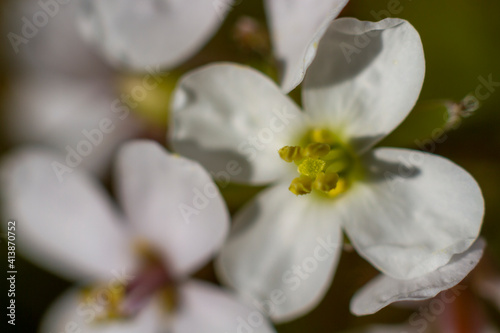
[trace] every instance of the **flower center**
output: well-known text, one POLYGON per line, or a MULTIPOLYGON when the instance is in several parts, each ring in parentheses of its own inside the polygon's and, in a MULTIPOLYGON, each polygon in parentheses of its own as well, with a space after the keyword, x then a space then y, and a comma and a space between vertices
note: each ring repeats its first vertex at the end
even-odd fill
POLYGON ((354 164, 354 160, 353 155, 346 145, 342 144, 340 140, 330 131, 325 129, 314 129, 307 132, 300 142, 301 144, 297 146, 285 146, 279 150, 279 154, 282 159, 287 162, 296 164, 299 177, 292 180, 289 190, 296 195, 304 195, 316 191, 330 197, 334 197, 343 192, 349 187, 351 177, 354 164))
POLYGON ((84 303, 93 309, 96 314, 94 321, 99 322, 103 322, 116 319, 124 319, 132 317, 141 311, 152 297, 159 296, 163 304, 166 311, 170 312, 174 310, 177 304, 177 299, 175 283, 165 266, 158 256, 152 252, 150 248, 140 244, 139 250, 144 260, 144 264, 137 274, 126 281, 113 282, 108 285, 87 288, 83 290, 84 303))

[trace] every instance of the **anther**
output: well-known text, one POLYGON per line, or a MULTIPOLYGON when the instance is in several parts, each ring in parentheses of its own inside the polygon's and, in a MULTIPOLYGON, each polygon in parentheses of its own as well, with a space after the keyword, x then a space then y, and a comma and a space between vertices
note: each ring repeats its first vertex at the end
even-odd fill
POLYGON ((311 158, 315 158, 322 157, 326 155, 330 152, 330 147, 328 144, 322 143, 311 143, 306 147, 304 151, 304 155, 311 158))
POLYGON ((285 146, 279 150, 279 154, 281 158, 287 162, 291 162, 300 160, 303 158, 302 149, 301 147, 297 146, 285 146))
POLYGON ((313 183, 313 188, 324 192, 328 192, 336 188, 337 184, 339 180, 339 175, 336 173, 326 173, 322 172, 317 175, 317 176, 314 182, 313 183))
POLYGON ((319 143, 323 143, 332 144, 335 142, 335 138, 329 131, 322 129, 316 129, 311 132, 311 141, 319 143))
POLYGON ((313 180, 308 177, 302 176, 292 180, 289 190, 296 195, 302 195, 309 194, 312 190, 312 181, 313 180))

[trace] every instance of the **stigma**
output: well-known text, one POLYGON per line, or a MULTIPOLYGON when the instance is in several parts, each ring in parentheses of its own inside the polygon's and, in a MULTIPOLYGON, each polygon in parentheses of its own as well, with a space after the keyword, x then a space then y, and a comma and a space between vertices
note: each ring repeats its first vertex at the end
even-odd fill
POLYGON ((352 162, 351 155, 344 145, 342 145, 332 132, 322 129, 315 129, 308 132, 301 141, 302 145, 290 146, 283 146, 278 152, 281 159, 288 163, 295 163, 297 166, 298 177, 292 180, 289 190, 297 196, 309 194, 314 191, 333 197, 345 191, 348 185, 348 175, 352 162))

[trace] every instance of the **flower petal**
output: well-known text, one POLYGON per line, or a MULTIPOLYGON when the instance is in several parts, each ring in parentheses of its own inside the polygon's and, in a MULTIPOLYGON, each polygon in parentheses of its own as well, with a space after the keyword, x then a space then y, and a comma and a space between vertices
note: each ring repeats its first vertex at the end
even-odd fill
POLYGON ((282 175, 284 162, 279 158, 278 149, 290 143, 289 133, 293 133, 293 129, 304 122, 304 116, 291 99, 281 93, 278 87, 269 79, 251 68, 230 64, 218 64, 204 67, 183 77, 174 94, 172 109, 173 113, 172 144, 176 150, 188 157, 198 160, 216 176, 225 173, 230 180, 236 182, 249 182, 255 184, 264 184, 275 180, 282 175))
POLYGON ((9 33, 8 37, 16 57, 13 61, 16 65, 21 61, 21 70, 26 73, 54 73, 82 77, 100 76, 109 70, 102 61, 82 38, 75 24, 75 10, 80 1, 68 1, 64 4, 52 1, 42 6, 36 1, 10 1, 5 4, 10 7, 5 11, 10 13, 5 17, 9 33), (47 19, 44 25, 44 14, 47 19))
POLYGON ((340 224, 335 221, 335 216, 325 216, 325 206, 315 205, 315 201, 305 197, 297 197, 288 191, 287 186, 277 185, 262 193, 235 217, 235 225, 230 238, 224 247, 216 263, 220 277, 242 294, 259 302, 274 321, 279 322, 291 320, 304 314, 314 308, 321 300, 331 283, 341 250, 342 236, 340 224))
POLYGON ((1 167, 1 176, 4 198, 4 211, 8 216, 16 221, 16 231, 18 246, 21 253, 43 266, 67 277, 75 279, 85 279, 90 277, 109 278, 116 270, 130 269, 134 258, 127 231, 105 192, 94 179, 82 172, 75 170, 60 182, 54 168, 63 167, 65 161, 60 161, 59 156, 40 149, 31 148, 17 151, 4 160, 1 167))
POLYGON ((447 159, 434 155, 417 151, 402 149, 379 148, 365 156, 363 162, 367 169, 365 179, 357 182, 348 192, 341 204, 345 211, 345 229, 357 251, 385 274, 398 279, 411 279, 425 275, 448 263, 454 254, 461 253, 468 249, 477 238, 481 227, 484 210, 483 198, 479 187, 470 174, 447 159))
POLYGON ((110 0, 106 1, 94 0, 80 1, 79 24, 84 37, 97 46, 104 55, 112 64, 125 66, 137 70, 145 70, 149 66, 167 68, 175 67, 196 53, 215 32, 222 22, 226 13, 230 8, 233 0, 227 0, 221 5, 211 0, 144 0, 139 2, 134 0, 110 0))
POLYGON ((243 304, 237 297, 222 289, 204 282, 191 280, 183 284, 180 288, 180 297, 181 303, 177 313, 173 322, 173 333, 184 333, 201 332, 208 333, 231 332, 242 332, 242 331, 263 333, 275 331, 262 314, 243 304))
POLYGON ((156 143, 151 141, 135 141, 124 146, 119 155, 117 166, 118 195, 130 221, 135 228, 139 236, 150 242, 162 255, 168 268, 177 276, 188 274, 207 262, 219 248, 227 235, 229 224, 228 212, 220 193, 207 172, 197 163, 169 153, 156 143))
POLYGON ((306 70, 313 60, 316 54, 317 44, 325 32, 331 22, 341 11, 349 0, 311 0, 307 1, 299 0, 267 0, 265 2, 270 23, 271 33, 272 40, 276 57, 281 61, 284 69, 282 80, 282 88, 285 93, 289 92, 299 85, 303 78, 306 70))
POLYGON ((351 18, 343 18, 333 21, 320 43, 317 55, 309 69, 304 82, 303 99, 306 111, 320 124, 327 124, 352 144, 359 151, 373 145, 398 126, 411 110, 417 100, 423 83, 425 71, 425 63, 422 45, 418 32, 406 21, 398 19, 386 19, 377 23, 359 21, 351 18))
POLYGON ((58 149, 64 154, 68 154, 68 150, 77 150, 84 140, 92 145, 90 153, 82 158, 79 167, 92 171, 99 175, 107 171, 115 149, 122 142, 137 135, 143 127, 129 111, 122 106, 114 95, 109 80, 103 78, 86 80, 74 79, 61 75, 38 75, 40 76, 23 78, 14 85, 9 106, 10 110, 3 115, 2 120, 6 122, 6 136, 15 143, 42 143, 58 149))
POLYGON ((165 312, 158 301, 153 300, 135 317, 125 320, 113 320, 100 322, 95 320, 99 314, 96 309, 100 309, 99 305, 85 303, 82 296, 82 291, 77 288, 73 288, 62 295, 51 305, 42 322, 40 330, 41 333, 68 332, 103 333, 130 333, 143 332, 145 333, 160 332, 165 329, 164 320, 165 312))
POLYGON ((400 301, 421 300, 432 298, 442 291, 449 289, 460 283, 478 263, 483 254, 485 243, 483 239, 478 239, 467 251, 453 256, 449 263, 424 276, 409 280, 399 280, 384 275, 380 275, 368 283, 354 295, 351 301, 351 312, 357 315, 365 315, 372 314, 392 303, 400 301))

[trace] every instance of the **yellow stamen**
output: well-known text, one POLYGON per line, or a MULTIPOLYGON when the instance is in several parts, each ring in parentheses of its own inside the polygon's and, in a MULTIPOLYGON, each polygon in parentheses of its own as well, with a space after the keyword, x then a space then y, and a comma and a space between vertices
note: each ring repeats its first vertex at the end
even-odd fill
POLYGON ((319 143, 333 144, 336 141, 334 136, 333 136, 331 132, 323 129, 315 129, 311 131, 311 141, 319 143))
POLYGON ((339 180, 339 175, 336 173, 326 173, 322 172, 317 175, 317 176, 314 182, 313 183, 313 188, 323 192, 328 192, 336 188, 337 184, 339 180))
POLYGON ((175 288, 171 287, 167 287, 161 290, 161 297, 163 305, 164 306, 166 311, 170 313, 174 311, 178 304, 178 298, 177 291, 175 288))
POLYGON ((326 155, 330 152, 330 147, 328 144, 322 143, 311 143, 306 147, 304 151, 304 155, 311 158, 315 158, 322 157, 326 155))
POLYGON ((303 157, 302 152, 302 148, 298 146, 285 146, 279 150, 279 154, 281 158, 287 162, 291 162, 301 160, 303 157))
POLYGON ((296 195, 304 195, 310 193, 312 190, 312 179, 309 178, 304 176, 302 176, 297 178, 293 179, 289 188, 290 191, 296 195))
POLYGON ((342 178, 340 178, 337 183, 336 187, 328 192, 328 194, 330 197, 334 197, 346 191, 348 187, 347 184, 346 180, 342 178))
POLYGON ((351 183, 352 178, 356 175, 356 162, 348 146, 343 143, 333 132, 325 129, 310 129, 299 141, 302 146, 285 146, 279 150, 280 157, 287 162, 294 162, 297 166, 297 170, 300 176, 292 181, 289 190, 296 195, 302 195, 311 193, 314 190, 321 193, 325 196, 333 197, 347 190, 351 183))
POLYGON ((126 291, 125 286, 121 285, 117 285, 112 288, 100 289, 102 288, 86 288, 82 290, 83 298, 85 303, 93 307, 98 306, 102 306, 102 298, 105 293, 106 297, 106 302, 105 307, 102 312, 98 313, 96 317, 96 321, 100 322, 109 320, 114 319, 120 319, 125 317, 120 310, 120 305, 124 300, 126 291))

